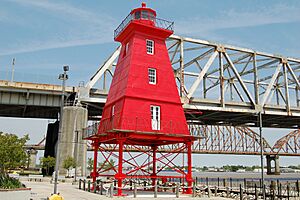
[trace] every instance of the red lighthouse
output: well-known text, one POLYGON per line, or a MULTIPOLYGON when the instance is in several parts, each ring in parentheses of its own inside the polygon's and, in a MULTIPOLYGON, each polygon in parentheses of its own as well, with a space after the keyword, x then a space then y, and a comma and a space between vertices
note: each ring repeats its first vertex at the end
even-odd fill
MULTIPOLYGON (((173 22, 156 18, 156 13, 153 9, 147 8, 145 3, 142 3, 142 7, 132 10, 115 31, 114 36, 115 40, 121 43, 122 47, 104 109, 97 134, 89 138, 93 141, 93 145, 95 150, 93 179, 95 181, 101 170, 97 168, 97 153, 100 148, 101 152, 101 144, 113 144, 117 146, 118 155, 110 153, 118 157, 118 162, 117 166, 111 166, 116 169, 114 177, 118 180, 118 195, 122 195, 122 183, 123 179, 128 177, 141 178, 151 178, 154 185, 157 178, 159 178, 156 163, 162 160, 157 158, 157 152, 160 145, 183 144, 184 147, 180 149, 181 154, 184 150, 188 155, 188 171, 176 168, 173 169, 180 173, 186 180, 190 188, 192 183, 191 166, 191 147, 194 137, 190 135, 175 81, 173 71, 166 46, 165 41, 173 32, 173 22), (149 173, 144 172, 145 164, 138 166, 134 163, 134 168, 126 172, 123 169, 123 164, 130 164, 130 162, 124 160, 123 152, 127 152, 126 145, 131 145, 135 146, 143 152, 142 147, 149 148, 144 153, 152 158, 146 166, 151 165, 152 171, 149 173), (139 170, 143 171, 142 174, 133 173, 139 170)), ((171 162, 165 163, 168 166, 175 163, 171 162)), ((109 162, 108 156, 104 159, 109 162)))

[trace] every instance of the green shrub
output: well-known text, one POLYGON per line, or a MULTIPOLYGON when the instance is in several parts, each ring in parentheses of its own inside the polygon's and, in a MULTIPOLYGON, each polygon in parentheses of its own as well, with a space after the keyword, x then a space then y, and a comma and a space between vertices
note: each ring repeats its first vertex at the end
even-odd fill
POLYGON ((23 187, 21 182, 18 180, 14 178, 10 177, 6 174, 0 174, 0 188, 3 189, 10 189, 21 188, 23 187))

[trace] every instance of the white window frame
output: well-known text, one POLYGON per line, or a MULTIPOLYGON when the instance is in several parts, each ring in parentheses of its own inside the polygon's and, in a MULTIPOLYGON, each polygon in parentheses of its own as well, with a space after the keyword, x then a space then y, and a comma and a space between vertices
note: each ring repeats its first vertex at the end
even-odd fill
POLYGON ((127 42, 125 46, 125 51, 127 55, 129 48, 129 42, 127 42))
POLYGON ((113 105, 111 109, 111 116, 113 117, 115 114, 115 105, 113 105))
POLYGON ((151 120, 151 129, 154 130, 160 130, 161 118, 161 111, 160 106, 152 105, 150 106, 151 120))
POLYGON ((146 48, 147 54, 154 55, 154 41, 152 40, 146 39, 146 48))
POLYGON ((155 71, 158 71, 154 68, 148 68, 148 80, 149 84, 156 85, 157 83, 157 72, 155 71), (154 75, 153 73, 154 71, 154 75))

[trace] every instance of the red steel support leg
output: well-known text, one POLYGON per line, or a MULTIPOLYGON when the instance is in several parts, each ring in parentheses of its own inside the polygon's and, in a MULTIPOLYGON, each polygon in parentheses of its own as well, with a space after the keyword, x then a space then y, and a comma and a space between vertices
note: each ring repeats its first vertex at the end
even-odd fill
POLYGON ((99 142, 96 140, 95 142, 94 140, 92 144, 94 148, 94 159, 93 168, 93 172, 91 174, 93 182, 95 182, 98 175, 97 170, 97 160, 98 156, 99 142))
POLYGON ((123 152, 124 142, 125 141, 121 140, 119 142, 119 149, 118 166, 118 173, 116 174, 116 178, 118 182, 118 185, 117 192, 116 196, 125 196, 122 193, 122 180, 124 179, 124 175, 122 170, 123 166, 122 163, 123 165, 123 152))
POLYGON ((192 142, 188 142, 186 143, 187 151, 187 159, 188 171, 186 176, 186 180, 188 184, 188 189, 186 191, 187 194, 192 194, 192 185, 193 181, 192 176, 192 142))
POLYGON ((156 146, 152 146, 153 156, 153 164, 152 168, 153 166, 152 181, 152 186, 156 185, 155 184, 155 182, 157 178, 156 175, 157 177, 156 165, 157 159, 156 155, 157 151, 157 147, 156 146))

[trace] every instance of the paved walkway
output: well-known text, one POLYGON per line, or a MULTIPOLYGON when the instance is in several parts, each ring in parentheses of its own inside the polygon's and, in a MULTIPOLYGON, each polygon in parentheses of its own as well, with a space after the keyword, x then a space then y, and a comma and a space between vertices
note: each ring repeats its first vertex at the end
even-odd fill
MULTIPOLYGON (((64 198, 66 200, 99 200, 101 199, 112 200, 112 199, 103 195, 96 194, 80 190, 79 190, 77 185, 73 185, 70 183, 62 183, 58 184, 58 190, 64 198)), ((34 182, 22 181, 26 186, 32 188, 31 192, 31 196, 32 200, 45 200, 50 196, 53 191, 53 185, 48 182, 34 182)), ((137 197, 139 198, 134 198, 130 196, 126 197, 114 197, 113 200, 117 199, 124 200, 154 200, 153 195, 154 194, 148 193, 144 193, 137 197)), ((226 198, 217 197, 213 198, 192 198, 187 196, 183 196, 179 198, 179 199, 188 200, 193 200, 197 199, 206 200, 206 199, 213 200, 226 200, 226 198)), ((170 200, 179 200, 175 197, 175 193, 174 195, 170 194, 164 195, 159 193, 158 198, 154 199, 157 200, 164 200, 167 198, 170 200)))

